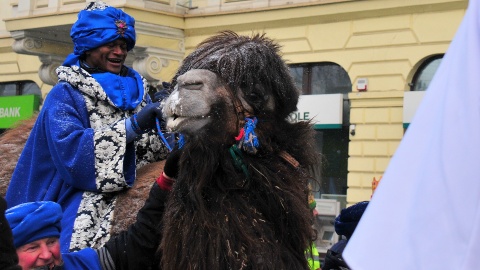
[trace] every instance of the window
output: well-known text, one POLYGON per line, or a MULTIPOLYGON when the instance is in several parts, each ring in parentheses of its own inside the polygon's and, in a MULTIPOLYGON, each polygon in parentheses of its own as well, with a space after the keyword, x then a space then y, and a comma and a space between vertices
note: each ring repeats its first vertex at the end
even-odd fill
POLYGON ((33 94, 42 96, 41 95, 41 91, 40 89, 35 82, 31 81, 18 81, 14 82, 10 82, 0 83, 0 96, 4 96, 25 95, 31 95, 33 94))
POLYGON ((342 67, 337 64, 329 62, 324 62, 322 63, 316 63, 292 65, 290 67, 290 72, 298 89, 301 89, 303 94, 307 95, 310 94, 326 94, 341 93, 345 94, 351 92, 352 85, 347 72, 342 67))
POLYGON ((436 55, 429 58, 422 63, 419 67, 413 78, 412 82, 410 85, 410 91, 426 91, 433 77, 443 58, 443 54, 441 55, 436 55))
POLYGON ((317 181, 317 183, 312 183, 312 188, 316 198, 320 198, 325 194, 330 194, 345 195, 347 190, 347 179, 348 149, 349 137, 347 128, 341 128, 343 129, 321 130, 317 130, 315 138, 317 148, 321 155, 320 165, 313 168, 311 168, 311 172, 317 181))
POLYGON ((347 175, 349 132, 348 128, 349 124, 349 103, 347 93, 351 92, 352 84, 347 72, 340 65, 329 62, 323 62, 321 63, 314 63, 296 64, 290 66, 290 73, 292 76, 295 84, 301 91, 303 95, 344 94, 343 111, 343 123, 341 128, 337 129, 320 129, 316 130, 316 147, 322 158, 320 164, 311 168, 311 174, 318 181, 312 184, 315 198, 321 198, 331 194, 340 195, 345 195, 347 190, 347 175))

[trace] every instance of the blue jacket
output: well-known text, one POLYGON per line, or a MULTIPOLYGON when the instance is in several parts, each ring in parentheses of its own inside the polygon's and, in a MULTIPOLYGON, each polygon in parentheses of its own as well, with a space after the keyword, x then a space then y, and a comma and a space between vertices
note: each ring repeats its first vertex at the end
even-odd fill
POLYGON ((64 262, 63 269, 68 270, 102 270, 97 252, 93 249, 89 248, 85 248, 85 249, 75 252, 70 253, 62 254, 63 262, 64 262))

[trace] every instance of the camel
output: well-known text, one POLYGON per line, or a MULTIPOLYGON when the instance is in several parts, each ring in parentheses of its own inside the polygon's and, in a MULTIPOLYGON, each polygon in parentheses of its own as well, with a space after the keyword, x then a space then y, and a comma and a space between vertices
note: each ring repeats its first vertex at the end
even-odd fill
POLYGON ((312 214, 308 207, 308 182, 310 178, 306 168, 319 160, 314 146, 314 130, 309 122, 292 123, 288 119, 289 114, 295 111, 300 92, 295 88, 286 65, 280 54, 280 46, 264 34, 242 36, 230 31, 224 31, 203 41, 183 62, 172 81, 173 92, 165 102, 163 109, 167 129, 181 134, 182 142, 175 151, 180 151, 178 174, 169 197, 162 222, 163 230, 161 243, 158 251, 161 256, 160 269, 309 269, 305 252, 315 234, 312 227, 312 214))

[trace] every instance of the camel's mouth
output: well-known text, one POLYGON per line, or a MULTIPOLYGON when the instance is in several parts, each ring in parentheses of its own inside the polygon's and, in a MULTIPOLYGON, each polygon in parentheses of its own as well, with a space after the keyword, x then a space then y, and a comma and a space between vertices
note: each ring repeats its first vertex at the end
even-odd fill
POLYGON ((166 122, 166 126, 167 130, 171 131, 172 132, 178 131, 178 127, 182 121, 183 120, 176 116, 172 117, 167 118, 166 122))
POLYGON ((195 132, 210 121, 210 107, 201 102, 201 98, 191 95, 195 92, 186 92, 190 95, 181 94, 176 89, 165 102, 163 109, 163 114, 165 118, 167 131, 176 132, 182 132, 184 133, 195 132))
POLYGON ((173 114, 166 118, 166 127, 169 131, 174 132, 185 132, 194 131, 202 127, 209 122, 210 118, 209 116, 201 115, 194 115, 184 116, 177 114, 173 114))

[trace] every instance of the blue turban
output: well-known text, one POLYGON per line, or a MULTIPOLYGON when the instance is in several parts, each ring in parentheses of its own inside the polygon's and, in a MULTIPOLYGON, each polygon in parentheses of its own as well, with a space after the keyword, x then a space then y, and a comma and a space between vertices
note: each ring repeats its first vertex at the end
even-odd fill
POLYGON ((8 222, 12 230, 15 248, 17 248, 37 240, 49 237, 60 237, 61 228, 62 210, 60 205, 54 202, 48 201, 41 201, 37 202, 30 202, 21 204, 13 207, 6 210, 5 215, 8 222))
POLYGON ((136 34, 134 26, 135 22, 134 18, 119 9, 107 5, 99 0, 95 2, 92 2, 83 10, 79 12, 77 21, 73 25, 71 29, 70 35, 74 44, 74 54, 78 56, 82 55, 84 52, 114 41, 120 38, 126 39, 127 49, 129 52, 135 46, 136 38, 136 34))
POLYGON ((353 205, 342 210, 339 216, 337 216, 334 223, 334 227, 337 234, 346 236, 348 240, 353 233, 365 210, 368 205, 369 201, 363 201, 353 205))

